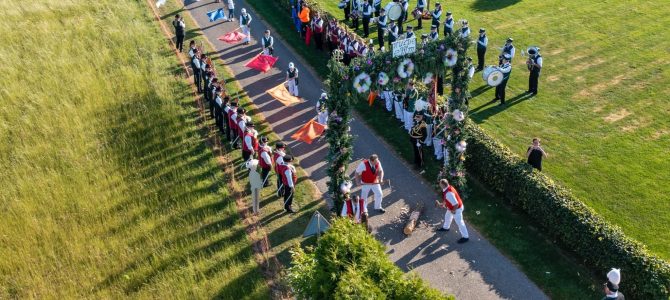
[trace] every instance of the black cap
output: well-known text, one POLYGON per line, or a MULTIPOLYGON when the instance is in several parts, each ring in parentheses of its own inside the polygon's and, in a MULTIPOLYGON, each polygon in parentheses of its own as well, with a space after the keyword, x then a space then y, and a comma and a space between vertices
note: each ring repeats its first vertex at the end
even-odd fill
POLYGON ((424 34, 426 33, 422 34, 421 33, 421 38, 424 39, 428 38, 428 34, 424 34))
POLYGON ((247 122, 246 124, 246 128, 253 128, 255 127, 254 123, 250 122, 247 122))
POLYGON ((437 25, 431 25, 431 30, 436 29, 437 29, 437 25))
POLYGON ((449 10, 446 14, 447 16, 452 15, 452 12, 450 11, 449 10))
POLYGON ((288 155, 288 154, 283 157, 284 162, 290 162, 294 160, 294 157, 292 155, 288 155))
POLYGON ((262 143, 266 143, 268 142, 268 138, 266 136, 262 136, 260 139, 261 144, 262 143))
POLYGON ((284 148, 287 146, 282 142, 277 142, 275 146, 275 147, 279 149, 284 148))
POLYGON ((413 28, 413 27, 409 25, 407 26, 406 27, 407 30, 412 30, 413 28))
POLYGON ((506 41, 509 42, 513 42, 513 38, 512 37, 508 37, 506 41))
POLYGON ((234 107, 237 107, 238 105, 238 103, 237 102, 233 102, 230 104, 234 107))
POLYGON ((481 28, 480 27, 479 32, 482 33, 486 32, 485 28, 481 28))

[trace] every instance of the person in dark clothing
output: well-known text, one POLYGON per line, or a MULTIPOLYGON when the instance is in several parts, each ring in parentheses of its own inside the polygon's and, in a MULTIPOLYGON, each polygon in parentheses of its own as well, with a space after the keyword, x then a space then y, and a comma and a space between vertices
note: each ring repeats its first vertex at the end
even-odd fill
POLYGON ((422 113, 414 114, 414 124, 410 131, 410 140, 412 144, 414 152, 414 160, 415 166, 419 169, 421 169, 421 173, 423 173, 424 161, 423 148, 427 135, 427 125, 424 120, 424 116, 422 113))
POLYGON ((174 19, 172 23, 175 29, 176 41, 176 47, 179 51, 181 53, 183 49, 183 44, 185 36, 185 24, 182 17, 178 14, 176 14, 174 19))
POLYGON ((544 149, 540 145, 540 138, 533 138, 532 145, 528 147, 526 155, 527 157, 527 163, 537 170, 542 171, 542 158, 548 156, 544 149))

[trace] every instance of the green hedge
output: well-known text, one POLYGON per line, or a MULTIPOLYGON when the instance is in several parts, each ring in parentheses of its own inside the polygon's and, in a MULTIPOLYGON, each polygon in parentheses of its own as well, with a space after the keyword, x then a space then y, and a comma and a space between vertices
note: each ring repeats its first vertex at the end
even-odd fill
POLYGON ((610 224, 574 196, 571 192, 540 172, 535 171, 526 163, 510 150, 492 138, 478 126, 469 121, 468 129, 471 137, 468 143, 467 169, 478 178, 490 189, 524 210, 546 229, 546 233, 560 241, 565 247, 574 251, 583 259, 586 264, 604 273, 612 267, 622 268, 623 277, 621 287, 625 294, 635 299, 668 299, 670 295, 670 265, 663 260, 649 254, 642 244, 629 238, 617 227, 610 224))
POLYGON ((313 251, 305 252, 300 246, 292 250, 292 265, 288 271, 288 281, 298 299, 441 299, 454 299, 454 296, 445 296, 441 292, 431 288, 417 276, 410 274, 406 275, 392 262, 388 258, 382 245, 360 225, 356 224, 345 218, 337 218, 325 235, 320 238, 316 247, 313 251))

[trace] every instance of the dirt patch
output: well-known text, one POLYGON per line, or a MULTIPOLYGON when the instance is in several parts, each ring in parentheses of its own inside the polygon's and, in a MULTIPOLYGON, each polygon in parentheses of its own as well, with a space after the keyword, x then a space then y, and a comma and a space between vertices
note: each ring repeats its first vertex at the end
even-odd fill
POLYGON ((622 109, 605 117, 604 118, 605 121, 609 123, 613 123, 623 119, 632 114, 632 113, 626 110, 626 109, 622 109))
POLYGON ((565 49, 560 48, 558 49, 556 49, 549 52, 548 54, 552 56, 555 56, 565 51, 563 50, 565 49))
POLYGON ((580 64, 574 67, 573 70, 578 71, 583 71, 585 70, 602 64, 605 63, 605 60, 601 58, 597 58, 597 59, 580 64))
POLYGON ((623 79, 624 79, 625 75, 619 75, 607 82, 602 82, 591 87, 591 91, 594 93, 598 93, 602 91, 607 88, 618 85, 623 79))
POLYGON ((556 75, 552 75, 552 76, 547 77, 547 80, 551 82, 552 82, 556 81, 560 79, 560 77, 556 75))
POLYGON ((578 76, 576 77, 575 78, 575 82, 584 82, 585 80, 586 79, 582 76, 578 76))

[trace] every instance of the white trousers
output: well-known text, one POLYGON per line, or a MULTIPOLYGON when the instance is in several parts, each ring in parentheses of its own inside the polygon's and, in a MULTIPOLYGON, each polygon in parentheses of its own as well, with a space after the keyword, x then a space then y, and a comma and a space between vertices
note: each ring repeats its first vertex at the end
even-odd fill
POLYGON ((469 238, 469 235, 463 219, 463 215, 462 215, 464 207, 455 210, 455 213, 453 213, 449 210, 447 210, 445 214, 443 228, 445 229, 449 229, 452 222, 455 218, 455 221, 463 238, 469 238))
POLYGON ((394 101, 395 109, 395 115, 398 120, 404 120, 404 116, 403 112, 402 103, 401 101, 394 101))
POLYGON ((250 31, 248 26, 240 26, 241 30, 242 28, 242 33, 246 35, 246 36, 243 41, 246 42, 250 42, 250 31))
POLYGON ((441 160, 443 157, 443 149, 442 140, 441 138, 433 137, 433 139, 434 155, 435 155, 437 160, 441 160))
POLYGON ((377 209, 381 209, 382 207, 382 189, 380 184, 364 184, 362 185, 361 194, 361 198, 365 200, 365 207, 367 207, 368 201, 367 201, 370 191, 372 191, 374 195, 374 208, 377 209))
POLYGON ((404 127, 408 132, 411 130, 413 123, 413 112, 410 112, 406 110, 404 110, 404 127))
POLYGON ((324 112, 319 112, 317 116, 317 122, 322 125, 327 125, 328 121, 328 112, 326 111, 322 111, 324 112))
POLYGON ((382 99, 383 97, 385 101, 385 105, 388 112, 391 112, 393 108, 393 101, 394 103, 392 92, 387 90, 386 90, 382 92, 382 99))
POLYGON ((299 95, 298 88, 298 84, 296 84, 294 79, 289 79, 288 82, 288 92, 293 96, 298 97, 299 95))
POLYGON ((253 189, 251 190, 252 202, 252 209, 254 214, 260 213, 259 212, 259 203, 260 193, 260 189, 253 189))

